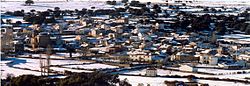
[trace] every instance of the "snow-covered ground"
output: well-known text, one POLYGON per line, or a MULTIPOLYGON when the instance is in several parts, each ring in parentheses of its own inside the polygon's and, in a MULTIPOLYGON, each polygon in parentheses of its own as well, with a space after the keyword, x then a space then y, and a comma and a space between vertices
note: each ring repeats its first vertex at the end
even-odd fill
MULTIPOLYGON (((26 11, 26 12, 31 10, 34 9, 38 11, 44 11, 48 9, 54 9, 55 7, 59 7, 63 10, 70 9, 70 10, 86 8, 90 9, 92 7, 96 7, 96 9, 105 8, 112 8, 113 6, 108 5, 104 2, 108 0, 104 0, 67 0, 70 2, 66 2, 66 0, 39 0, 39 1, 34 0, 35 2, 36 3, 30 6, 24 6, 24 1, 26 0, 1 0, 7 2, 2 2, 0 3, 1 7, 1 11, 9 11, 20 10, 22 9, 26 11)), ((189 5, 198 6, 198 5, 203 6, 213 6, 211 7, 218 6, 234 7, 239 8, 246 7, 250 7, 250 1, 248 0, 195 0, 199 2, 190 3, 186 3, 189 5)), ((164 0, 138 0, 141 2, 150 2, 161 3, 166 1, 164 0)), ((120 0, 115 0, 118 1, 122 1, 120 0)))
POLYGON ((241 72, 245 71, 246 72, 250 72, 250 69, 242 70, 230 70, 216 69, 211 69, 203 68, 199 68, 198 71, 201 72, 209 73, 218 74, 232 74, 237 72, 241 72))
MULTIPOLYGON (((229 78, 232 79, 247 80, 243 78, 246 78, 244 77, 250 76, 250 73, 244 74, 235 74, 219 75, 206 75, 204 74, 190 73, 178 71, 165 70, 161 69, 157 69, 157 75, 163 76, 166 75, 179 75, 181 76, 194 75, 197 77, 213 77, 223 79, 229 78)), ((145 75, 146 71, 146 69, 143 69, 141 70, 130 71, 124 72, 124 71, 120 73, 124 74, 139 75, 145 75)), ((242 71, 240 70, 233 70, 236 71, 242 71)), ((231 71, 233 71, 232 69, 231 71)))
MULTIPOLYGON (((34 65, 34 67, 40 67, 40 59, 36 59, 26 58, 13 58, 9 59, 14 61, 9 65, 17 66, 18 65, 23 65, 24 68, 24 65, 34 65)), ((50 65, 58 65, 73 64, 79 64, 88 63, 92 63, 90 62, 83 61, 73 60, 50 60, 50 65)), ((43 58, 43 62, 46 62, 45 58, 44 60, 43 58)))
POLYGON ((1 7, 1 11, 9 11, 22 10, 22 9, 26 11, 27 12, 28 12, 33 9, 37 10, 38 11, 46 11, 48 9, 54 9, 56 7, 60 7, 60 9, 65 10, 67 9, 72 10, 77 9, 82 10, 80 9, 87 8, 96 7, 96 9, 101 8, 106 8, 111 6, 105 4, 105 2, 82 2, 77 1, 73 2, 34 2, 36 3, 30 6, 24 6, 24 2, 2 2, 0 3, 1 7))
MULTIPOLYGON (((1 77, 6 79, 7 75, 11 75, 16 76, 27 74, 39 75, 42 73, 38 72, 38 71, 42 70, 40 68, 40 59, 22 58, 7 58, 9 59, 3 60, 1 62, 1 77)), ((64 72, 65 70, 73 72, 94 72, 92 71, 84 70, 70 69, 72 68, 76 68, 93 69, 101 69, 114 68, 118 68, 117 66, 113 66, 99 63, 87 64, 83 64, 86 63, 93 63, 91 62, 84 61, 72 60, 53 60, 51 58, 50 62, 50 65, 64 65, 71 64, 75 64, 77 65, 72 65, 66 66, 64 66, 69 68, 51 67, 50 68, 51 70, 60 72, 64 72), (84 65, 81 65, 82 64, 84 65)), ((47 62, 45 61, 47 60, 43 59, 44 64, 47 62)))
MULTIPOLYGON (((40 75, 41 73, 37 71, 40 71, 40 61, 39 59, 23 58, 9 58, 6 60, 2 60, 1 63, 1 74, 2 78, 6 78, 8 74, 10 74, 14 76, 17 76, 27 74, 40 75), (22 69, 17 69, 19 68, 24 68, 22 69), (13 67, 17 67, 18 68, 13 68, 13 67), (29 70, 26 69, 31 69, 29 70), (27 70, 24 70, 25 69, 27 70)), ((50 60, 50 64, 53 65, 64 65, 71 64, 75 64, 92 63, 90 62, 83 61, 71 60, 50 60)), ((93 71, 80 70, 76 70, 68 68, 51 67, 51 69, 57 71, 64 72, 65 70, 75 72, 91 72, 93 71)), ((44 61, 45 64, 46 62, 46 60, 42 60, 44 61)))
POLYGON ((234 82, 220 81, 204 80, 196 80, 200 83, 206 83, 210 85, 208 86, 250 86, 249 84, 239 83, 234 82))
MULTIPOLYGON (((158 3, 163 3, 167 0, 137 0, 135 1, 139 1, 143 3, 147 2, 158 3)), ((62 2, 63 1, 64 2, 68 1, 66 0, 33 0, 36 2, 62 2)), ((70 2, 75 1, 95 1, 102 2, 109 1, 107 0, 68 0, 70 2)), ((4 1, 27 1, 25 0, 1 0, 4 1)), ((111 1, 115 1, 119 2, 123 0, 108 0, 111 1)), ((128 0, 130 2, 135 0, 128 0)))
POLYGON ((2 59, 1 64, 1 79, 5 79, 8 75, 15 76, 23 75, 28 74, 36 75, 40 75, 42 73, 39 72, 27 70, 18 69, 10 67, 6 65, 8 63, 12 61, 3 61, 2 59))
MULTIPOLYGON (((39 57, 43 58, 47 58, 47 55, 45 54, 23 54, 25 55, 20 55, 18 56, 25 57, 29 57, 29 55, 30 55, 35 58, 39 58, 39 57)), ((64 59, 64 56, 58 55, 51 55, 50 58, 55 59, 64 59)))
MULTIPOLYGON (((23 17, 18 17, 11 16, 7 17, 2 17, 2 18, 5 23, 7 19, 11 19, 12 21, 10 22, 14 23, 18 21, 25 22, 23 19, 23 17)), ((2 8, 1 7, 1 9, 2 9, 2 8)))
MULTIPOLYGON (((39 65, 36 64, 39 64, 39 59, 17 58, 19 59, 16 59, 4 60, 0 62, 1 64, 1 78, 6 78, 8 74, 12 74, 13 76, 17 76, 27 74, 40 75, 40 72, 33 71, 27 70, 18 69, 7 66, 6 64, 12 61, 15 61, 12 63, 10 63, 14 66, 17 65, 22 65, 25 69, 26 67, 31 68, 40 68, 38 67, 34 67, 39 65), (15 62, 16 60, 18 62, 15 62), (30 66, 33 65, 33 67, 30 66)), ((185 82, 189 81, 185 78, 171 78, 153 77, 147 77, 133 76, 129 76, 119 75, 119 78, 123 80, 126 78, 129 80, 127 81, 133 85, 133 86, 137 86, 139 84, 137 83, 142 83, 145 85, 150 84, 150 86, 165 86, 164 82, 165 80, 172 81, 176 81, 174 80, 181 81, 185 81, 185 82)), ((198 82, 203 83, 207 83, 211 86, 247 86, 247 85, 240 83, 229 82, 221 81, 202 80, 201 80, 198 80, 198 82)), ((166 70, 158 69, 158 75, 166 75, 170 73, 170 74, 177 75, 189 75, 192 73, 186 73, 166 70)), ((68 60, 52 60, 51 64, 58 65, 74 63, 82 63, 78 61, 68 60)), ((81 70, 71 69, 67 68, 51 67, 50 69, 54 70, 55 71, 59 71, 64 72, 65 70, 75 72, 91 72, 93 71, 81 70)), ((91 67, 89 68, 99 68, 104 66, 104 64, 92 64, 94 65, 89 65, 85 68, 91 67)), ((144 69, 140 71, 133 71, 125 74, 145 74, 145 69, 144 69)), ((235 77, 235 75, 231 75, 229 76, 235 77)), ((250 76, 248 75, 241 75, 244 76, 250 76)), ((237 77, 239 75, 238 73, 237 77)), ((20 67, 22 66, 18 66, 20 67)), ((108 67, 110 67, 109 65, 108 67)))
POLYGON ((63 72, 67 71, 76 72, 92 72, 94 71, 83 70, 79 70, 66 68, 52 67, 50 67, 51 70, 63 72))
POLYGON ((49 78, 66 78, 67 76, 62 75, 59 75, 55 76, 49 76, 49 78))
MULTIPOLYGON (((56 53, 55 56, 66 57, 70 57, 69 53, 56 53)), ((79 53, 72 53, 72 57, 77 57, 82 55, 79 53)))
MULTIPOLYGON (((144 85, 144 86, 148 84, 150 84, 150 86, 167 86, 164 83, 164 81, 168 80, 169 81, 182 81, 187 82, 189 81, 185 78, 171 78, 155 77, 147 77, 135 76, 131 76, 119 75, 119 78, 122 80, 127 79, 130 84, 132 84, 132 86, 136 86, 140 83, 143 83, 144 85)), ((233 82, 221 81, 205 80, 197 80, 197 82, 202 83, 206 83, 210 85, 208 86, 249 86, 249 84, 237 83, 233 82)))
POLYGON ((119 78, 122 80, 127 79, 130 84, 132 84, 132 86, 136 86, 140 83, 142 83, 145 85, 143 86, 147 86, 147 84, 150 84, 150 86, 166 86, 164 83, 164 81, 168 80, 169 81, 176 81, 174 80, 179 81, 183 81, 187 82, 188 80, 185 78, 168 78, 154 77, 147 77, 133 76, 129 76, 119 75, 119 78))
POLYGON ((199 2, 189 3, 186 5, 197 6, 203 6, 216 7, 223 6, 228 7, 243 8, 250 7, 250 3, 249 0, 196 0, 199 2))
MULTIPOLYGON (((70 57, 69 53, 58 53, 51 55, 50 58, 55 59, 64 59, 68 57, 70 57)), ((45 54, 36 54, 26 53, 23 55, 19 55, 19 57, 27 57, 40 58, 40 57, 43 58, 47 58, 47 55, 45 54)), ((77 57, 82 55, 79 53, 72 53, 72 57, 77 57)))
POLYGON ((99 63, 93 63, 95 64, 91 64, 77 65, 73 65, 65 66, 63 67, 72 68, 77 68, 90 69, 107 69, 114 68, 118 68, 118 66, 113 66, 99 63))
MULTIPOLYGON (((136 75, 140 74, 141 75, 145 75, 146 73, 146 69, 142 69, 144 70, 132 71, 126 72, 123 74, 131 74, 136 75)), ((168 75, 172 72, 170 70, 157 69, 157 75, 168 75)))
MULTIPOLYGON (((143 83, 145 85, 150 84, 150 86, 165 86, 164 82, 165 80, 174 81, 174 80, 181 81, 187 81, 187 79, 185 78, 171 78, 153 77, 149 77, 133 76, 129 76, 121 75, 118 77, 122 80, 126 78, 127 78, 129 83, 130 83, 134 86, 138 85, 138 83, 143 83)), ((188 73, 176 71, 166 70, 161 69, 157 69, 157 75, 162 75, 160 76, 169 75, 179 75, 181 76, 194 75, 198 77, 209 77, 224 78, 236 79, 240 79, 244 80, 245 77, 250 76, 250 74, 240 74, 222 75, 206 75, 200 74, 188 73)), ((210 85, 208 86, 250 86, 249 84, 237 83, 236 82, 220 81, 206 80, 198 79, 197 81, 200 83, 206 83, 210 85)), ((124 71, 121 73, 125 74, 140 75, 145 75, 146 73, 146 69, 141 69, 143 70, 129 71, 124 71)))

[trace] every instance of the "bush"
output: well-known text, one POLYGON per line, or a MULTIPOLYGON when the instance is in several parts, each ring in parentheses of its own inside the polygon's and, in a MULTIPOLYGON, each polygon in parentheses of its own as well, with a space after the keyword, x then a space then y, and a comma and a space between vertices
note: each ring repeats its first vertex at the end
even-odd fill
POLYGON ((29 5, 34 4, 34 1, 32 0, 28 0, 24 2, 26 3, 24 4, 29 5))
POLYGON ((41 16, 37 16, 27 15, 25 16, 24 16, 23 20, 24 20, 31 23, 36 24, 42 24, 44 22, 45 18, 41 16))
POLYGON ((20 21, 16 21, 16 23, 12 25, 17 26, 18 26, 22 24, 22 22, 20 21))
POLYGON ((165 85, 170 86, 176 86, 176 83, 178 83, 178 81, 164 81, 165 85))
POLYGON ((123 0, 120 2, 125 3, 129 2, 127 1, 129 0, 123 0))
MULTIPOLYGON (((120 84, 120 86, 131 86, 126 80, 122 81, 119 80, 118 75, 113 75, 99 72, 87 73, 71 73, 70 71, 70 75, 68 77, 60 79, 56 78, 51 78, 39 76, 29 75, 24 75, 16 77, 11 78, 11 77, 7 79, 2 80, 1 85, 6 86, 114 86, 118 84, 120 84)), ((67 72, 66 70, 65 72, 67 72)))
POLYGON ((106 4, 111 5, 116 5, 116 1, 106 1, 106 4))
POLYGON ((12 82, 8 85, 13 86, 38 86, 39 85, 38 78, 37 76, 31 75, 22 75, 24 76, 15 77, 10 80, 12 82))
POLYGON ((120 81, 119 86, 133 86, 129 83, 128 82, 128 81, 126 77, 125 79, 120 81))
POLYGON ((24 16, 24 13, 20 11, 14 11, 13 16, 24 16))
POLYGON ((56 23, 56 21, 54 17, 50 17, 52 18, 45 19, 44 22, 45 23, 56 23))
POLYGON ((207 84, 202 84, 199 86, 210 86, 207 84))
POLYGON ((204 8, 203 11, 208 12, 210 10, 208 8, 204 8))
POLYGON ((141 2, 137 1, 131 1, 130 5, 131 4, 139 4, 141 2))
POLYGON ((119 12, 126 12, 126 9, 122 8, 116 8, 116 11, 119 12))
POLYGON ((3 14, 9 15, 13 15, 13 12, 8 11, 3 14))
POLYGON ((114 85, 119 82, 118 76, 117 75, 103 74, 105 73, 95 72, 94 73, 88 74, 85 73, 71 74, 72 75, 68 77, 61 80, 60 81, 59 85, 62 86, 77 86, 81 85, 82 86, 110 86, 114 85))
POLYGON ((110 5, 111 3, 111 1, 106 1, 106 4, 110 5))
POLYGON ((55 7, 54 10, 55 11, 59 11, 61 9, 59 7, 55 7))

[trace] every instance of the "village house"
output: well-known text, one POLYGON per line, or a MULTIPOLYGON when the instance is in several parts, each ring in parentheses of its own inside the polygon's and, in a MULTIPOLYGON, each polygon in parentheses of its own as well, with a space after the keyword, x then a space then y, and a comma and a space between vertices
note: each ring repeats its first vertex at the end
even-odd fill
POLYGON ((134 61, 151 61, 152 59, 152 54, 151 53, 147 51, 143 51, 135 50, 136 51, 131 51, 126 53, 128 54, 130 59, 134 61))
POLYGON ((198 68, 197 68, 193 65, 188 64, 184 64, 180 66, 179 69, 181 71, 194 72, 198 72, 198 68))
POLYGON ((157 76, 157 69, 155 68, 147 68, 146 71, 146 76, 157 76))
MULTIPOLYGON (((216 53, 212 53, 215 52, 209 49, 206 50, 201 52, 201 54, 199 62, 204 64, 217 65, 218 61, 218 56, 215 56, 216 53)), ((217 53, 217 55, 218 55, 218 54, 217 53)))
POLYGON ((233 64, 235 63, 230 64, 226 63, 222 63, 217 65, 219 66, 219 67, 224 69, 233 70, 241 69, 243 66, 239 64, 233 64))
POLYGON ((171 56, 171 60, 174 61, 188 62, 194 62, 199 60, 199 57, 195 57, 195 55, 190 53, 184 52, 180 52, 176 53, 176 54, 171 56))
POLYGON ((13 36, 13 31, 12 27, 13 29, 12 25, 2 25, 1 28, 1 50, 6 51, 14 50, 13 49, 14 44, 13 41, 14 39, 13 38, 14 34, 13 36))
POLYGON ((246 54, 242 54, 236 57, 238 58, 236 59, 241 60, 250 61, 250 55, 246 54))
MULTIPOLYGON (((84 9, 80 12, 77 10, 62 10, 63 13, 55 14, 54 13, 59 10, 48 10, 49 16, 41 15, 38 11, 27 13, 22 17, 26 20, 36 20, 36 17, 39 17, 41 24, 37 24, 33 21, 29 21, 27 26, 16 26, 19 28, 14 28, 13 24, 1 24, 1 50, 1 54, 9 54, 3 51, 7 50, 14 50, 16 56, 23 54, 32 55, 34 50, 29 47, 41 49, 45 50, 50 44, 55 54, 64 53, 70 53, 70 57, 80 57, 78 58, 70 58, 75 60, 84 59, 96 61, 101 63, 110 64, 117 66, 116 64, 126 65, 130 65, 130 68, 121 68, 102 69, 98 68, 93 70, 102 71, 112 71, 116 72, 137 68, 143 68, 146 66, 156 66, 145 69, 147 70, 145 76, 153 77, 158 75, 160 69, 161 73, 163 68, 175 68, 181 72, 198 72, 198 66, 192 64, 198 64, 205 68, 210 67, 215 67, 223 69, 242 69, 250 67, 250 47, 249 35, 245 35, 249 30, 249 17, 246 18, 243 14, 237 13, 239 8, 233 8, 227 9, 227 7, 218 7, 188 6, 197 0, 163 0, 164 4, 139 3, 138 1, 131 1, 134 3, 120 3, 113 6, 105 6, 105 8, 93 7, 90 9, 84 9), (236 15, 229 16, 231 12, 236 15), (47 22, 50 18, 52 22, 47 22), (247 23, 242 21, 246 19, 247 23), (20 31, 19 35, 15 34, 20 31), (124 59, 118 58, 119 57, 124 57, 124 59), (220 9, 220 12, 215 11, 220 9), (221 30, 219 29, 225 29, 225 31, 221 30), (83 10, 87 11, 82 13, 83 10), (222 12, 229 10, 228 12, 222 12), (236 46, 236 49, 232 49, 236 46), (27 14, 31 16, 26 16, 27 14)), ((195 85, 200 84, 197 82, 174 82, 175 85, 195 85)), ((164 70, 165 74, 171 74, 172 70, 169 72, 165 72, 170 70, 164 70)), ((63 58, 68 56, 63 54, 63 58)), ((86 65, 93 65, 92 64, 83 64, 86 65)), ((143 0, 151 2, 150 0, 143 0)))

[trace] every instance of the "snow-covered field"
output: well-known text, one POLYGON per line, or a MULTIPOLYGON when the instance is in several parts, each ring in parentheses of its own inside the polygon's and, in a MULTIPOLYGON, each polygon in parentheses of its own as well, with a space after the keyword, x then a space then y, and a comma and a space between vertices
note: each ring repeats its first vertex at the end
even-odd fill
POLYGON ((216 7, 223 6, 228 7, 232 7, 245 9, 246 7, 250 7, 250 1, 248 0, 196 0, 199 2, 190 3, 192 4, 188 4, 186 5, 197 6, 203 6, 216 7))
MULTIPOLYGON (((56 53, 55 56, 66 57, 70 57, 69 53, 56 53)), ((79 53, 72 53, 72 57, 77 57, 82 55, 79 53)))
MULTIPOLYGON (((34 65, 34 67, 40 67, 40 59, 36 59, 26 58, 13 58, 9 59, 14 61, 9 65, 17 66, 15 65, 34 65)), ((59 65, 72 64, 76 64, 91 63, 89 62, 83 61, 71 60, 50 60, 50 65, 59 65)), ((45 61, 47 60, 43 59, 44 62, 47 62, 45 61)))
MULTIPOLYGON (((144 70, 132 71, 123 73, 125 74, 129 74, 138 75, 140 74, 141 75, 145 75, 146 73, 146 69, 142 69, 144 70)), ((157 75, 167 75, 171 74, 171 71, 169 70, 157 69, 157 75)))
MULTIPOLYGON (((163 3, 166 1, 164 0, 135 0, 137 1, 144 2, 142 3, 148 2, 159 3, 163 3)), ((33 0, 36 2, 60 2, 65 1, 63 2, 67 1, 67 0, 33 0)), ((73 1, 96 1, 100 2, 101 1, 102 2, 109 1, 107 0, 68 0, 70 2, 73 1)), ((26 1, 24 0, 1 0, 4 1, 26 1)), ((117 1, 118 2, 122 0, 108 0, 111 1, 117 1)), ((134 0, 128 0, 130 2, 134 0)))
POLYGON ((95 64, 91 64, 77 65, 73 65, 65 66, 63 67, 72 68, 77 68, 90 69, 105 69, 118 68, 117 66, 113 66, 99 63, 93 63, 95 64))
MULTIPOLYGON (((27 74, 40 75, 41 73, 37 71, 40 71, 40 59, 22 58, 9 58, 5 60, 2 60, 1 63, 1 77, 6 79, 7 75, 11 75, 16 76, 27 74)), ((64 72, 65 70, 73 72, 92 72, 94 71, 82 70, 73 69, 71 68, 76 68, 93 69, 101 69, 114 68, 118 68, 117 66, 113 66, 99 63, 94 63, 85 61, 71 60, 50 60, 50 65, 65 65, 72 64, 64 67, 68 67, 69 68, 51 67, 50 68, 51 70, 60 72, 64 72), (83 64, 85 63, 91 63, 89 64, 83 64), (74 65, 75 64, 77 65, 74 65)), ((47 60, 43 59, 44 64, 47 62, 45 61, 47 60)))
POLYGON ((206 83, 210 85, 208 86, 250 86, 249 84, 239 83, 234 82, 220 81, 204 80, 196 80, 201 83, 206 83))
MULTIPOLYGON (((37 71, 40 71, 40 61, 39 59, 23 58, 9 58, 6 60, 2 60, 1 63, 1 78, 6 78, 8 74, 10 74, 14 76, 17 76, 27 74, 40 75, 41 73, 37 71), (13 67, 17 67, 17 68, 13 68, 13 67), (21 69, 17 69, 19 68, 23 68, 21 69), (30 70, 27 70, 28 68, 30 70), (24 70, 25 68, 26 70, 24 70)), ((84 61, 70 60, 50 60, 50 64, 53 65, 63 65, 72 64, 76 64, 91 63, 89 62, 84 61)), ((57 71, 64 72, 65 70, 75 72, 91 72, 93 71, 80 70, 76 70, 68 68, 51 67, 51 69, 57 71)), ((46 60, 42 60, 44 61, 45 64, 46 62, 46 60)))
MULTIPOLYGON (((3 78, 3 79, 7 77, 7 75, 12 74, 10 75, 17 76, 27 74, 40 75, 40 72, 33 71, 27 70, 18 69, 7 66, 6 64, 12 61, 11 65, 26 68, 39 68, 39 64, 39 59, 20 58, 15 59, 11 58, 10 60, 5 60, 1 61, 1 78, 3 78), (34 67, 37 66, 38 66, 38 67, 34 67)), ((119 75, 119 78, 123 80, 127 77, 129 84, 130 82, 133 86, 137 86, 139 84, 137 83, 142 83, 145 85, 150 84, 150 86, 165 86, 164 82, 165 80, 172 81, 176 81, 174 80, 181 81, 189 81, 185 78, 171 78, 153 77, 147 77, 133 76, 129 76, 119 75)), ((229 82, 221 81, 202 80, 201 80, 198 80, 198 82, 203 83, 207 83, 211 86, 247 86, 247 85, 240 83, 229 82)), ((192 73, 185 73, 181 72, 173 71, 158 69, 158 75, 166 75, 170 74, 177 75, 189 75, 192 73)), ((82 62, 71 60, 52 60, 51 63, 55 65, 60 65, 74 63, 79 64, 77 63, 82 63, 82 62)), ((51 67, 51 69, 55 71, 59 71, 64 72, 65 70, 75 72, 91 72, 93 71, 81 70, 71 69, 67 68, 51 67)), ((87 68, 101 68, 106 67, 104 68, 110 67, 115 68, 115 67, 98 63, 98 64, 87 65, 83 65, 87 68)), ((145 69, 142 70, 134 71, 132 71, 125 74, 145 74, 145 69)), ((230 75, 231 77, 235 77, 237 75, 230 75)), ((241 75, 244 76, 250 76, 248 75, 241 75)), ((238 77, 241 74, 237 74, 238 77)), ((194 74, 197 75, 199 74, 194 74)), ((208 75, 203 75, 206 76, 208 75)), ((220 77, 219 75, 218 77, 220 77)))
MULTIPOLYGON (((178 71, 165 70, 161 69, 157 69, 157 75, 163 76, 166 75, 179 75, 181 76, 194 75, 197 77, 213 77, 223 79, 229 78, 232 79, 247 80, 243 78, 246 78, 244 77, 250 76, 250 73, 244 74, 235 74, 219 75, 206 75, 204 74, 190 73, 178 71)), ((144 70, 137 70, 133 71, 121 72, 123 74, 140 75, 145 75, 146 71, 146 69, 142 69, 144 70)), ((241 71, 239 70, 233 70, 236 71, 241 71)), ((226 69, 225 71, 227 71, 226 69)), ((232 69, 231 71, 233 71, 232 69)))
POLYGON ((8 75, 15 76, 23 75, 28 74, 36 75, 40 75, 42 73, 39 72, 27 70, 18 69, 10 67, 6 65, 8 63, 12 61, 1 61, 1 79, 5 79, 8 75))
MULTIPOLYGON (((51 55, 50 58, 55 59, 64 59, 68 57, 70 57, 69 53, 58 53, 51 55)), ((19 55, 19 57, 27 57, 40 58, 40 57, 43 58, 47 58, 47 55, 45 54, 36 54, 26 53, 23 55, 19 55)), ((72 53, 72 57, 77 57, 82 55, 78 53, 72 53)))
POLYGON ((179 81, 183 81, 187 82, 188 80, 185 78, 168 78, 154 77, 147 77, 133 76, 129 76, 119 75, 119 78, 122 80, 127 79, 130 84, 132 84, 132 86, 136 86, 140 83, 142 83, 145 85, 143 86, 147 86, 147 84, 150 84, 150 86, 166 86, 164 83, 164 81, 168 80, 169 81, 176 81, 174 80, 179 81))
MULTIPOLYGON (((34 4, 30 6, 24 6, 24 1, 26 0, 20 0, 17 2, 18 0, 4 0, 7 1, 13 1, 11 2, 1 2, 0 4, 1 8, 1 12, 20 10, 24 9, 26 12, 31 10, 34 9, 38 11, 44 11, 48 9, 54 9, 55 7, 59 7, 63 10, 70 9, 70 10, 86 8, 96 7, 96 9, 103 8, 112 8, 112 6, 108 5, 101 1, 108 1, 106 0, 91 0, 93 1, 85 0, 77 0, 66 2, 62 0, 51 0, 48 2, 43 0, 35 1, 35 4, 34 4)), ((10 74, 14 76, 17 76, 27 74, 40 75, 40 72, 34 71, 30 71, 33 70, 40 70, 40 60, 38 59, 20 58, 12 58, 10 59, 1 61, 1 78, 5 78, 10 74), (32 70, 26 70, 14 68, 12 67, 24 68, 26 69, 30 69, 32 70), (10 62, 13 62, 8 65, 6 64, 10 62)), ((89 62, 85 62, 73 60, 51 60, 51 65, 55 65, 76 64, 82 64, 84 65, 75 65, 63 66, 68 68, 51 67, 52 70, 56 71, 60 71, 62 72, 66 70, 68 71, 77 72, 93 72, 91 71, 83 70, 69 69, 72 68, 97 69, 116 68, 118 68, 117 66, 113 66, 104 64, 97 63, 93 64, 83 64, 83 63, 87 63, 89 62)), ((163 81, 167 80, 174 81, 174 80, 181 81, 187 81, 187 79, 185 78, 170 78, 150 77, 128 76, 120 75, 118 78, 123 79, 127 78, 130 83, 134 86, 138 86, 138 83, 142 83, 145 85, 149 84, 152 86, 165 86, 163 81)), ((199 6, 197 5, 206 6, 218 6, 239 7, 237 8, 246 7, 250 7, 250 0, 198 0, 203 2, 197 2, 194 4, 188 4, 190 5, 199 6)), ((189 73, 174 71, 158 69, 158 75, 163 75, 161 76, 168 75, 194 75, 198 77, 213 77, 222 78, 239 79, 243 79, 250 76, 250 74, 238 74, 216 75, 208 75, 189 73)), ((198 80, 198 82, 205 83, 209 83, 210 86, 246 86, 245 84, 239 83, 219 81, 203 80, 198 80)), ((216 73, 230 73, 233 71, 229 70, 206 69, 200 69, 199 71, 205 72, 216 73)), ((124 74, 145 75, 146 70, 144 69, 142 70, 125 72, 124 74)), ((51 56, 51 58, 62 58, 59 56, 64 56, 69 54, 59 53, 58 52, 57 56, 51 56)), ((147 2, 152 1, 157 2, 161 2, 164 0, 139 0, 142 2, 147 2)), ((38 55, 33 55, 38 57, 40 56, 38 55)), ((246 70, 246 71, 250 71, 250 70, 246 70)))
MULTIPOLYGON (((164 83, 164 81, 168 80, 169 81, 182 81, 187 82, 189 81, 185 78, 170 78, 154 77, 147 77, 135 76, 131 76, 119 75, 119 78, 122 80, 127 79, 130 84, 132 84, 132 86, 136 86, 140 83, 143 83, 144 85, 144 86, 148 84, 150 84, 150 86, 167 86, 164 83)), ((197 80, 197 82, 202 83, 206 83, 210 85, 208 86, 249 86, 249 85, 241 83, 229 82, 225 81, 221 81, 205 80, 197 80)))
MULTIPOLYGON (((216 69, 211 69, 203 68, 199 68, 198 71, 201 72, 209 73, 218 74, 232 74, 237 72, 241 72, 245 71, 246 72, 250 72, 250 69, 242 70, 230 70, 216 69)), ((250 75, 249 74, 249 76, 250 76, 250 75)))
MULTIPOLYGON (((142 83, 145 85, 147 85, 148 82, 150 85, 151 86, 165 86, 164 81, 167 80, 174 81, 172 80, 183 81, 188 81, 184 78, 170 78, 154 77, 149 77, 133 76, 129 76, 121 75, 119 76, 122 80, 126 78, 127 78, 129 82, 130 83, 134 86, 138 85, 138 83, 142 83)), ((165 70, 161 69, 157 69, 157 75, 163 76, 166 75, 179 75, 181 76, 194 75, 198 77, 213 77, 222 79, 222 78, 226 79, 227 78, 233 79, 237 79, 246 80, 242 78, 244 78, 248 76, 250 76, 250 74, 237 74, 219 75, 208 75, 192 73, 189 73, 177 71, 165 70)), ((208 80, 198 79, 197 81, 200 83, 206 83, 210 85, 208 86, 250 86, 249 84, 246 84, 234 82, 222 81, 218 81, 208 80)), ((127 71, 123 71, 120 73, 124 74, 139 75, 145 75, 146 73, 146 69, 141 69, 143 70, 127 71)), ((231 71, 243 71, 241 70, 225 70, 226 72, 231 71)), ((173 69, 175 69, 174 67, 173 69)), ((222 71, 221 69, 220 71, 222 71)), ((207 72, 209 72, 208 70, 207 72)))
MULTIPOLYGON (((2 0, 7 2, 2 2, 0 3, 2 12, 9 11, 22 10, 22 9, 26 11, 26 12, 31 10, 34 9, 38 11, 44 11, 48 9, 54 9, 55 7, 59 7, 63 10, 70 9, 70 10, 86 8, 90 9, 92 7, 96 7, 96 9, 105 8, 111 8, 114 6, 106 5, 105 1, 108 1, 106 0, 69 0, 69 2, 66 2, 66 0, 41 0, 37 1, 35 0, 35 4, 34 4, 30 6, 24 6, 24 1, 26 0, 2 0)), ((186 3, 189 5, 198 6, 198 5, 203 6, 223 6, 240 8, 245 7, 250 7, 250 1, 248 0, 195 0, 199 2, 190 3, 186 3)), ((161 3, 166 1, 164 0, 138 0, 141 2, 150 2, 161 3)), ((118 1, 122 1, 120 0, 115 0, 118 1)))
MULTIPOLYGON (((47 55, 45 54, 26 54, 22 55, 18 55, 21 57, 30 57, 30 56, 34 58, 41 58, 39 57, 43 58, 47 58, 47 55)), ((55 59, 64 59, 64 57, 62 56, 57 55, 59 56, 56 55, 51 55, 50 58, 55 59)))
POLYGON ((24 2, 2 2, 0 3, 1 7, 1 11, 9 11, 22 10, 22 9, 26 11, 27 12, 28 12, 33 9, 37 10, 38 11, 46 11, 48 9, 54 9, 56 7, 60 7, 60 9, 65 10, 67 9, 72 10, 77 9, 82 10, 80 9, 87 8, 96 7, 96 9, 101 8, 106 8, 111 6, 105 5, 105 2, 82 2, 76 1, 74 2, 34 2, 36 3, 30 6, 24 6, 24 2))
POLYGON ((92 72, 94 71, 83 70, 79 70, 66 68, 52 67, 50 67, 51 70, 63 72, 66 70, 66 71, 77 72, 92 72))

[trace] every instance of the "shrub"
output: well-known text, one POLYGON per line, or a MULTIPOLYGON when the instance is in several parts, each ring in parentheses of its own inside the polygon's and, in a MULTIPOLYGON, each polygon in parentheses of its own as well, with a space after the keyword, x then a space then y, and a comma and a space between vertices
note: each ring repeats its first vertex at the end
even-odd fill
POLYGON ((99 72, 87 73, 74 73, 67 71, 64 72, 68 72, 70 74, 68 77, 60 79, 58 78, 51 78, 40 76, 28 75, 24 75, 16 77, 14 77, 2 80, 1 85, 6 86, 114 86, 118 84, 119 84, 122 86, 131 86, 126 80, 122 81, 119 80, 118 75, 113 75, 99 72))
POLYGON ((32 0, 28 0, 24 2, 26 3, 24 4, 29 5, 34 4, 34 1, 32 0))
POLYGON ((120 2, 125 3, 129 2, 127 1, 129 0, 123 0, 120 2))
POLYGON ((4 13, 7 15, 13 15, 13 12, 8 11, 4 13))
POLYGON ((111 5, 116 5, 116 1, 106 1, 106 4, 111 5))
POLYGON ((55 7, 54 10, 55 11, 59 11, 61 9, 59 7, 55 7))
POLYGON ((24 13, 20 11, 14 11, 13 15, 16 16, 24 16, 24 13))

